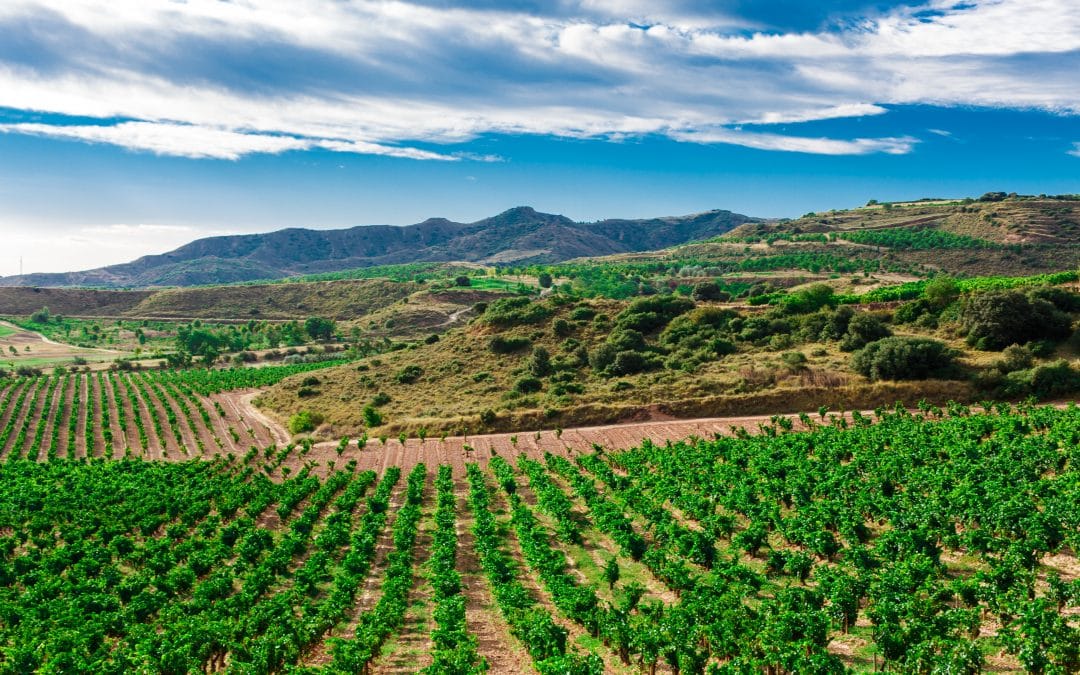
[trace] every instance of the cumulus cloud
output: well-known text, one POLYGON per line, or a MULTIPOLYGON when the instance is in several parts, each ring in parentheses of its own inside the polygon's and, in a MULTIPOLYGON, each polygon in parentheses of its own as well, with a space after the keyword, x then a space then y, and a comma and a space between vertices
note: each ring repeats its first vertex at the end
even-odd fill
POLYGON ((737 144, 760 149, 828 154, 907 153, 916 146, 913 138, 821 138, 786 129, 767 134, 738 131, 739 124, 784 125, 887 113, 888 104, 922 103, 1044 109, 1062 114, 1080 114, 1075 74, 1080 68, 1080 15, 1069 0, 931 0, 823 24, 816 13, 811 28, 776 30, 746 12, 753 3, 615 0, 559 0, 548 2, 316 0, 224 2, 216 0, 64 0, 8 0, 0 5, 0 107, 59 117, 2 124, 2 131, 118 145, 136 151, 195 158, 234 159, 251 154, 315 149, 436 161, 499 161, 430 147, 497 133, 616 139, 657 133, 685 142, 737 144))

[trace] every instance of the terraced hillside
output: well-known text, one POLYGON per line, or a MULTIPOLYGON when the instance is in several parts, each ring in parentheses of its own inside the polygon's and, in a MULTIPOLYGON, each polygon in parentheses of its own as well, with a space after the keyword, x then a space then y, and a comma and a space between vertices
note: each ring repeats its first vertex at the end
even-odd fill
POLYGON ((872 417, 802 417, 800 433, 780 418, 752 433, 582 453, 546 452, 522 439, 480 464, 457 456, 455 469, 431 456, 411 465, 361 471, 354 460, 368 451, 349 448, 329 466, 315 466, 298 446, 202 461, 6 461, 0 468, 0 667, 15 672, 344 672, 411 673, 538 672, 542 673, 725 672, 1073 672, 1080 667, 1080 501, 1076 449, 1080 433, 1080 410, 999 406, 994 410, 881 411, 872 417))

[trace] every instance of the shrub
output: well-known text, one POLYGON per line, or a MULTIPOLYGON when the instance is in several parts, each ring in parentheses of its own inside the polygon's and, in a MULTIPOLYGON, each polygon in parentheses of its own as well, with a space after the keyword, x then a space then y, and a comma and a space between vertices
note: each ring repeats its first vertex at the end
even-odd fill
POLYGON ((1017 291, 982 293, 968 299, 961 312, 960 319, 962 329, 966 334, 968 344, 980 349, 1001 349, 1009 345, 1048 339, 1055 340, 1067 337, 1071 329, 1069 317, 1046 300, 1038 298, 1031 299, 1017 291))
POLYGON ((29 318, 31 322, 39 324, 46 324, 50 322, 52 317, 49 307, 45 306, 31 314, 29 318))
POLYGON ((423 374, 422 368, 414 364, 410 364, 397 372, 394 377, 397 382, 401 384, 411 384, 416 382, 423 374))
POLYGON ((547 349, 538 345, 533 350, 532 354, 528 361, 527 366, 529 373, 536 377, 544 377, 550 374, 552 370, 550 355, 547 349))
POLYGON ((503 328, 517 325, 538 323, 548 318, 552 313, 551 308, 539 302, 533 302, 529 297, 519 296, 520 297, 501 298, 488 305, 481 319, 484 323, 503 328))
POLYGON ((597 314, 596 310, 590 306, 580 305, 570 312, 570 319, 577 321, 585 321, 592 320, 597 314))
POLYGON ((542 388, 542 383, 538 378, 526 376, 519 379, 514 383, 514 391, 524 394, 539 392, 542 388))
POLYGON ((552 329, 555 335, 559 337, 568 337, 573 331, 573 326, 566 319, 558 318, 552 324, 552 329))
POLYGON ((944 376, 953 365, 953 354, 943 342, 923 338, 889 337, 871 343, 853 355, 852 366, 855 371, 873 380, 910 380, 927 379, 933 375, 944 376))
POLYGON ((1006 348, 1002 353, 1002 358, 995 366, 1003 373, 1029 369, 1034 365, 1034 355, 1029 347, 1014 344, 1006 348))
POLYGON ((788 295, 783 299, 783 307, 788 313, 799 314, 817 311, 827 306, 834 306, 839 302, 832 288, 826 284, 818 283, 788 295))
POLYGON ((547 272, 541 272, 538 276, 538 282, 541 287, 546 289, 551 287, 553 280, 551 274, 547 272))
POLYGON ((617 329, 608 336, 606 342, 617 351, 643 351, 646 347, 646 343, 643 335, 636 330, 630 329, 617 329))
POLYGON ((604 343, 591 350, 588 354, 588 361, 593 370, 597 372, 603 372, 606 368, 612 364, 618 351, 612 345, 604 343))
POLYGON ((313 431, 325 420, 321 414, 311 411, 304 410, 292 416, 289 421, 288 426, 291 433, 296 434, 305 433, 313 431))
POLYGON ((309 387, 302 387, 298 390, 297 394, 299 398, 308 398, 313 397, 319 395, 319 391, 313 388, 309 387))
POLYGON ((377 407, 385 405, 391 402, 391 398, 389 394, 379 391, 381 392, 376 393, 372 400, 372 405, 377 407))
POLYGON ((494 336, 489 343, 490 350, 498 354, 506 354, 525 349, 531 345, 531 340, 526 337, 512 337, 494 336))
POLYGON ((695 308, 693 301, 678 296, 670 295, 659 295, 634 300, 617 316, 617 324, 621 327, 635 330, 645 333, 664 327, 674 318, 695 308))
POLYGON ((454 282, 456 286, 461 287, 471 287, 471 279, 467 276, 462 275, 455 277, 454 282))
POLYGON ((432 334, 427 336, 424 340, 424 344, 432 344, 436 343, 440 341, 440 336, 437 334, 432 334))
POLYGON ((481 371, 476 373, 472 376, 472 380, 477 383, 492 380, 491 372, 485 371, 481 371))
POLYGON ((730 299, 730 293, 723 291, 717 283, 713 281, 707 281, 696 284, 693 288, 691 295, 692 299, 696 301, 726 301, 730 299))
POLYGON ((479 416, 481 424, 485 426, 491 426, 496 421, 497 417, 495 411, 489 408, 481 412, 479 416))
POLYGON ((618 376, 638 373, 651 368, 654 364, 646 355, 636 351, 631 351, 627 350, 618 352, 608 370, 610 374, 618 376))
POLYGON ((362 413, 366 427, 378 427, 384 422, 383 417, 373 405, 368 405, 363 408, 362 413))
POLYGON ((841 351, 855 351, 874 341, 891 336, 892 332, 874 315, 867 313, 858 313, 852 317, 848 324, 846 333, 841 340, 840 347, 841 351))
POLYGON ((317 386, 322 383, 319 378, 314 376, 308 376, 303 379, 301 383, 302 386, 317 386))
POLYGON ((1001 388, 1000 394, 1007 397, 1022 397, 1032 395, 1042 398, 1058 396, 1071 393, 1080 389, 1080 374, 1075 370, 1064 359, 1056 362, 1030 369, 1016 371, 1007 374, 1001 388))

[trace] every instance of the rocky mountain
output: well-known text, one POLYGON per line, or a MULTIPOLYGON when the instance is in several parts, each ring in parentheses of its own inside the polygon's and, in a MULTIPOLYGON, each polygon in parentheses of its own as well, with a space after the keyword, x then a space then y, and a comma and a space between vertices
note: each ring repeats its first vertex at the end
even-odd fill
POLYGON ((458 223, 436 217, 410 226, 362 226, 338 230, 287 229, 265 234, 225 236, 200 239, 166 254, 146 256, 129 263, 78 272, 35 274, 0 278, 0 286, 72 287, 85 286, 112 288, 200 285, 271 279, 379 265, 416 262, 545 263, 582 257, 651 250, 715 236, 758 219, 720 210, 686 216, 638 220, 606 220, 583 224, 560 215, 540 213, 529 207, 519 207, 473 223, 458 223))

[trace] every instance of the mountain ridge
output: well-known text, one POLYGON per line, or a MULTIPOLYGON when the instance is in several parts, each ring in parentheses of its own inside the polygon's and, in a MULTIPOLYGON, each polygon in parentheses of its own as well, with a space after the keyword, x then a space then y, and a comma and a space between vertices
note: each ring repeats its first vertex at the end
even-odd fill
POLYGON ((292 227, 261 234, 223 235, 198 239, 163 254, 147 255, 130 262, 88 270, 0 277, 0 286, 139 288, 143 287, 188 286, 274 279, 379 265, 416 262, 451 262, 550 263, 581 257, 654 250, 722 234, 738 226, 762 220, 724 210, 713 210, 695 214, 645 219, 610 219, 586 223, 574 221, 566 216, 539 212, 529 206, 520 206, 472 223, 461 223, 442 218, 430 218, 410 226, 364 225, 341 229, 319 230, 292 227))

